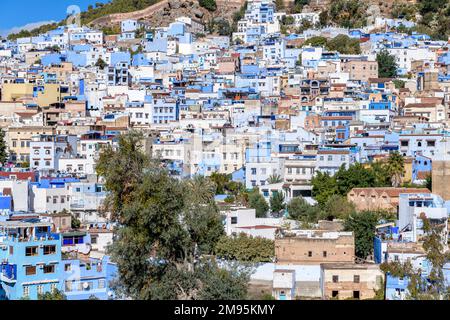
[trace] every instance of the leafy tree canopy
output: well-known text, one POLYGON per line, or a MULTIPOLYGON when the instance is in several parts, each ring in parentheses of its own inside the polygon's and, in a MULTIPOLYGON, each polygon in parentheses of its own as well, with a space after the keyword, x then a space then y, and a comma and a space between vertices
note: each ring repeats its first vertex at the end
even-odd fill
POLYGON ((240 298, 246 295, 245 287, 247 278, 242 274, 220 268, 209 256, 213 253, 217 243, 224 233, 222 221, 214 201, 215 185, 208 179, 201 177, 183 181, 172 178, 159 162, 146 156, 142 150, 143 135, 134 131, 119 137, 118 149, 106 148, 102 151, 97 168, 98 174, 105 179, 105 185, 109 193, 104 207, 111 212, 112 220, 119 223, 117 230, 117 240, 108 248, 113 261, 117 262, 119 280, 113 285, 118 295, 144 300, 151 299, 199 299, 211 296, 225 299, 240 298), (226 285, 218 286, 216 283, 227 280, 233 285, 226 290, 226 285), (214 288, 214 296, 210 291, 214 288))
POLYGON ((269 262, 273 261, 275 253, 274 241, 268 239, 257 237, 255 238, 242 233, 235 237, 231 237, 223 236, 218 242, 216 246, 216 253, 218 257, 228 260, 236 260, 242 262, 256 263, 269 262))

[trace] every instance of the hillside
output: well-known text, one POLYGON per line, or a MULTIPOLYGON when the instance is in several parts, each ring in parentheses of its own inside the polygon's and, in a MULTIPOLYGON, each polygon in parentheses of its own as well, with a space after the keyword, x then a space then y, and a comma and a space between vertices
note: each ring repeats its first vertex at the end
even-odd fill
POLYGON ((231 20, 234 12, 240 9, 245 2, 245 0, 216 0, 217 8, 213 13, 200 6, 197 0, 162 0, 153 5, 141 10, 105 15, 90 22, 89 25, 99 28, 110 27, 117 25, 121 21, 127 19, 132 19, 144 21, 154 27, 161 26, 166 26, 176 18, 183 16, 188 16, 203 21, 205 24, 212 19, 219 17, 231 20))
MULTIPOLYGON (((359 28, 367 25, 368 19, 377 16, 400 18, 406 18, 417 22, 418 26, 411 30, 400 30, 404 32, 411 32, 416 31, 429 34, 436 39, 446 39, 450 34, 450 2, 446 0, 387 0, 383 1, 375 0, 274 0, 278 7, 283 11, 292 13, 306 11, 322 12, 321 17, 321 25, 331 25, 349 28, 359 28)), ((181 16, 188 16, 201 21, 207 26, 214 18, 222 18, 231 22, 236 13, 244 6, 246 0, 216 0, 217 10, 210 11, 200 6, 198 0, 113 0, 107 4, 97 3, 81 14, 83 24, 102 29, 108 34, 117 32, 120 21, 126 19, 134 19, 144 21, 154 27, 166 26, 175 19, 181 16)), ((60 25, 64 25, 65 21, 55 24, 45 25, 31 31, 22 31, 17 34, 10 35, 8 39, 15 39, 20 37, 35 36, 53 29, 60 25)))

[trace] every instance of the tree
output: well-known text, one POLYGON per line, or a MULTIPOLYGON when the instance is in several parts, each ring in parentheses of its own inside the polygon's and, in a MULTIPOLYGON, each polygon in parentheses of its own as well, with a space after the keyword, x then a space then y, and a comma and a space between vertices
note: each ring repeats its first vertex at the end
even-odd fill
POLYGON ((314 36, 305 41, 306 42, 302 45, 304 46, 308 46, 307 45, 314 47, 326 47, 326 46, 328 42, 327 38, 320 36, 314 36))
MULTIPOLYGON (((118 223, 116 232, 117 238, 109 248, 109 254, 118 267, 118 281, 112 285, 118 296, 124 296, 141 300, 197 299, 204 296, 204 290, 222 279, 234 279, 231 290, 240 290, 245 283, 240 283, 246 279, 237 274, 230 274, 226 277, 217 278, 211 270, 222 270, 210 256, 213 252, 217 242, 224 232, 222 222, 214 201, 215 187, 209 179, 201 178, 185 181, 181 181, 171 177, 158 160, 149 158, 142 151, 142 135, 134 132, 119 137, 118 148, 106 148, 102 151, 97 168, 99 174, 105 181, 105 185, 109 193, 105 203, 111 214, 112 221, 118 223)), ((220 291, 224 297, 228 297, 226 291, 220 291)), ((224 269, 220 272, 233 272, 224 269)))
POLYGON ((405 173, 404 163, 404 159, 402 155, 398 152, 393 152, 395 153, 391 153, 387 162, 387 172, 390 177, 391 177, 392 186, 394 187, 398 187, 402 184, 402 180, 405 173))
POLYGON ((368 187, 372 187, 376 184, 376 179, 373 171, 369 169, 364 167, 361 163, 355 163, 346 170, 345 165, 341 166, 341 167, 335 176, 338 192, 341 195, 346 196, 353 188, 357 187, 362 188, 368 187))
POLYGON ((309 4, 310 0, 295 0, 291 11, 293 12, 291 13, 301 13, 303 11, 303 7, 308 4, 309 4))
POLYGON ((342 54, 359 54, 361 53, 361 49, 359 39, 353 39, 349 37, 346 35, 339 35, 327 42, 327 49, 333 51, 337 51, 342 54))
POLYGON ((405 81, 397 79, 396 78, 393 82, 394 84, 396 89, 400 89, 405 88, 405 81))
POLYGON ((375 233, 375 228, 378 222, 378 215, 371 212, 364 212, 360 213, 353 213, 346 219, 344 223, 344 227, 346 231, 353 231, 355 238, 355 250, 356 256, 360 258, 365 260, 369 255, 373 253, 373 240, 375 233))
POLYGON ((319 14, 319 20, 320 26, 324 27, 328 26, 329 22, 329 17, 328 12, 326 9, 319 14))
POLYGON ((287 207, 288 209, 288 213, 290 218, 296 220, 309 223, 316 222, 320 213, 320 209, 316 206, 313 206, 307 203, 305 199, 301 197, 296 197, 291 200, 287 207))
POLYGON ((275 250, 274 241, 259 237, 252 237, 242 233, 241 233, 235 237, 231 237, 225 236, 221 237, 216 246, 216 253, 217 257, 230 261, 236 260, 234 261, 254 263, 272 262, 275 256, 275 250))
POLYGON ((397 64, 395 56, 391 55, 385 48, 377 54, 377 58, 379 73, 379 77, 382 78, 395 78, 397 75, 398 64, 397 64))
POLYGON ((323 212, 324 212, 323 216, 328 220, 332 221, 336 218, 341 219, 345 219, 349 217, 353 213, 356 211, 354 205, 348 201, 346 197, 338 195, 332 195, 327 201, 324 206, 323 212))
POLYGON ((398 261, 392 262, 383 262, 380 267, 383 272, 397 278, 401 277, 408 280, 408 291, 406 297, 407 300, 448 300, 450 297, 450 287, 446 283, 443 271, 444 264, 450 259, 450 253, 444 251, 443 237, 444 225, 440 224, 435 225, 430 223, 428 217, 422 216, 424 236, 422 246, 425 252, 426 259, 430 264, 430 270, 423 270, 420 268, 414 268, 409 259, 405 262, 398 261))
POLYGON ((428 190, 432 191, 433 187, 432 189, 432 174, 428 174, 425 181, 425 185, 428 190))
POLYGON ((330 176, 329 173, 323 173, 319 171, 312 179, 312 184, 313 188, 312 193, 314 198, 318 203, 321 206, 325 205, 329 197, 330 197, 338 192, 338 186, 335 177, 330 176))
POLYGON ((269 209, 269 204, 268 206, 267 202, 264 197, 260 194, 258 189, 254 189, 249 195, 248 198, 249 206, 254 209, 256 209, 256 215, 258 218, 262 218, 267 217, 267 213, 269 209))
POLYGON ((71 228, 74 229, 79 229, 81 226, 81 221, 76 217, 72 214, 71 219, 71 228))
POLYGON ((199 5, 204 8, 210 11, 216 11, 217 7, 216 1, 214 0, 199 0, 199 5))
POLYGON ((276 174, 269 176, 268 183, 271 184, 275 184, 283 182, 283 180, 281 176, 277 174, 276 174))
POLYGON ((275 2, 276 10, 279 11, 283 11, 281 10, 285 9, 285 7, 284 0, 276 0, 275 2))
POLYGON ((285 198, 282 192, 274 192, 270 199, 270 206, 272 213, 278 214, 282 212, 286 207, 284 203, 285 202, 285 198))
POLYGON ((233 31, 232 27, 228 21, 229 20, 221 19, 217 21, 216 20, 215 24, 217 28, 217 31, 220 36, 231 36, 233 32, 233 31))
POLYGON ((5 139, 5 133, 2 128, 1 130, 0 128, 0 164, 3 166, 7 163, 8 159, 7 145, 5 139))
POLYGON ((208 264, 201 270, 202 272, 198 277, 203 280, 203 286, 198 294, 198 299, 203 300, 243 300, 247 299, 248 291, 247 283, 250 281, 250 274, 249 269, 240 267, 237 265, 229 264, 228 262, 226 271, 225 269, 218 268, 216 264, 208 264))
POLYGON ((42 294, 38 294, 38 300, 67 300, 67 298, 63 292, 59 290, 56 289, 51 292, 47 292, 42 294))
POLYGON ((216 194, 220 195, 225 194, 225 188, 226 186, 229 182, 230 181, 230 177, 227 175, 214 172, 210 177, 211 181, 212 181, 215 183, 216 187, 216 194))
POLYGON ((348 28, 360 28, 366 26, 367 22, 367 4, 361 1, 357 0, 335 0, 331 2, 328 12, 329 19, 337 25, 341 27, 348 28))
POLYGON ((109 65, 101 58, 98 58, 97 62, 96 62, 95 66, 98 67, 103 70, 104 69, 109 65))

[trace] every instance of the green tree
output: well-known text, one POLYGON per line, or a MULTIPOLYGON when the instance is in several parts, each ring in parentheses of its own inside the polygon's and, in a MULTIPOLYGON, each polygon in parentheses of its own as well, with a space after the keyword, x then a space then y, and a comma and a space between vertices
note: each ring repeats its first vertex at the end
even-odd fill
POLYGON ((349 37, 346 35, 339 35, 327 42, 327 49, 333 51, 337 51, 342 54, 360 54, 361 50, 360 43, 358 39, 353 39, 349 37))
POLYGON ((394 277, 400 277, 408 279, 408 291, 406 297, 407 300, 448 300, 450 297, 450 287, 446 283, 443 271, 444 264, 450 259, 450 253, 444 250, 443 236, 444 224, 431 224, 428 218, 422 216, 423 226, 423 230, 425 234, 423 238, 422 246, 425 252, 426 259, 430 264, 431 270, 423 270, 419 268, 414 268, 409 260, 405 262, 384 262, 380 267, 382 271, 389 274, 394 277), (429 271, 425 275, 425 271, 429 271))
POLYGON ((348 201, 345 196, 341 196, 336 194, 330 197, 325 204, 323 209, 323 213, 322 217, 326 219, 331 221, 335 219, 345 219, 347 218, 356 211, 354 205, 348 201))
POLYGON ((377 58, 379 73, 379 77, 382 78, 395 78, 397 75, 398 64, 397 64, 395 56, 391 55, 385 48, 377 54, 377 58))
POLYGON ((309 46, 307 45, 314 47, 326 47, 326 46, 328 42, 327 38, 320 36, 315 36, 310 38, 304 42, 303 46, 309 46))
POLYGON ((277 174, 275 174, 270 176, 269 175, 268 182, 270 184, 275 184, 283 182, 283 180, 281 176, 277 174))
POLYGON ((259 237, 252 237, 242 233, 234 237, 223 236, 217 243, 216 248, 216 253, 217 257, 231 261, 254 263, 272 262, 275 256, 275 250, 274 241, 259 237))
POLYGON ((397 79, 393 81, 394 84, 396 89, 400 89, 405 88, 405 81, 399 80, 397 79))
POLYGON ((432 192, 432 174, 428 174, 425 181, 426 181, 425 183, 425 187, 432 192))
POLYGON ((71 219, 71 228, 74 229, 79 229, 81 226, 81 221, 76 217, 72 214, 71 219))
POLYGON ((263 218, 267 217, 267 213, 269 209, 269 206, 267 202, 264 197, 260 194, 258 189, 254 189, 248 196, 248 200, 250 208, 256 209, 256 216, 259 218, 263 218))
POLYGON ((216 264, 208 264, 202 269, 202 273, 198 276, 203 282, 203 286, 199 292, 198 299, 207 301, 214 300, 226 301, 227 300, 246 300, 248 294, 247 290, 248 290, 247 284, 250 279, 249 270, 243 270, 237 266, 232 266, 230 271, 218 268, 216 264))
POLYGON ((296 197, 291 200, 287 207, 288 209, 288 213, 290 218, 296 220, 309 223, 317 222, 318 218, 320 214, 320 210, 317 206, 313 206, 306 202, 305 198, 300 197, 296 197))
POLYGON ((216 194, 219 195, 226 194, 225 189, 227 185, 230 181, 230 179, 229 175, 217 173, 215 171, 210 177, 211 181, 212 181, 215 183, 216 187, 216 194))
POLYGON ((367 9, 368 7, 367 3, 357 0, 333 0, 330 5, 328 12, 328 18, 338 26, 346 28, 359 28, 363 27, 367 25, 367 9))
POLYGON ((312 179, 312 184, 313 188, 312 193, 314 198, 318 203, 321 206, 325 205, 329 197, 330 197, 338 192, 338 187, 336 179, 328 173, 323 173, 319 171, 312 179))
POLYGON ((329 25, 329 15, 327 10, 323 10, 319 15, 319 22, 320 26, 325 27, 329 25))
MULTIPOLYGON (((148 158, 142 151, 142 135, 133 131, 118 138, 118 149, 106 148, 102 150, 97 168, 98 174, 105 179, 105 185, 109 193, 104 205, 111 213, 112 221, 119 223, 116 233, 118 237, 109 248, 109 253, 118 266, 118 279, 113 286, 118 296, 125 296, 141 300, 197 299, 203 296, 205 288, 209 288, 211 283, 219 280, 208 271, 212 268, 219 268, 214 261, 207 257, 212 254, 218 240, 223 234, 223 226, 214 201, 215 186, 209 179, 199 178, 192 181, 180 181, 170 176, 157 160, 148 158)), ((230 274, 228 278, 237 279, 230 290, 237 290, 247 283, 238 282, 241 277, 236 274, 230 274)), ((221 290, 222 297, 229 297, 226 291, 221 290)), ((223 272, 232 272, 224 269, 223 272)))
POLYGON ((56 289, 51 292, 46 292, 42 294, 38 294, 38 300, 67 300, 67 298, 65 294, 61 291, 56 289))
POLYGON ((217 5, 215 0, 199 0, 199 5, 204 8, 210 11, 216 11, 217 9, 217 5))
POLYGON ((376 180, 373 170, 367 169, 360 163, 355 163, 346 169, 344 165, 340 168, 340 170, 336 173, 335 177, 338 188, 338 193, 343 196, 346 196, 353 188, 358 187, 362 188, 369 187, 374 187, 376 180))
POLYGON ((274 192, 270 199, 270 204, 271 212, 277 214, 281 213, 286 207, 284 201, 285 203, 285 198, 282 192, 274 192))
POLYGON ((377 161, 372 163, 371 164, 370 169, 371 169, 375 179, 375 183, 374 183, 373 187, 387 187, 391 185, 391 182, 390 177, 387 171, 387 167, 381 162, 377 161))
POLYGON ((217 29, 218 34, 221 36, 231 36, 233 32, 232 26, 231 25, 228 20, 224 19, 219 19, 221 20, 215 21, 215 25, 217 29))
POLYGON ((0 164, 3 166, 7 163, 8 159, 7 145, 5 139, 5 133, 3 129, 0 129, 0 164))
POLYGON ((405 169, 404 160, 403 156, 398 152, 393 152, 395 153, 391 153, 387 162, 387 172, 388 174, 391 178, 392 186, 394 187, 398 187, 402 184, 402 180, 405 173, 405 169))
POLYGON ((378 222, 378 215, 371 212, 363 212, 361 213, 353 213, 345 220, 344 225, 346 231, 353 231, 355 238, 355 250, 356 256, 362 259, 366 259, 369 255, 373 253, 373 241, 375 233, 375 228, 378 222))
POLYGON ((295 14, 296 13, 300 13, 304 10, 303 9, 304 6, 309 4, 310 0, 295 0, 292 7, 291 12, 295 14))
POLYGON ((275 3, 276 9, 277 11, 281 11, 285 9, 285 7, 284 0, 276 0, 275 3))
POLYGON ((103 70, 104 69, 109 65, 101 58, 98 58, 97 62, 96 62, 95 66, 98 67, 103 70))

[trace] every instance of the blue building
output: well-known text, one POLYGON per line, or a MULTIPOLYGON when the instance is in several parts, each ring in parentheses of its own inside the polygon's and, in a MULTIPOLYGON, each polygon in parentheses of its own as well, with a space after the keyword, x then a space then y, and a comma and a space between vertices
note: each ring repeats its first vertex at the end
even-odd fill
POLYGON ((28 219, 21 221, 8 221, 0 222, 0 229, 1 245, 4 249, 0 251, 1 262, 0 295, 1 299, 16 300, 23 298, 28 298, 34 300, 38 299, 38 294, 42 294, 57 289, 62 290, 62 282, 59 276, 62 258, 61 253, 61 243, 59 234, 51 233, 51 223, 46 222, 42 222, 38 219, 28 219))
POLYGON ((78 259, 78 253, 90 248, 90 235, 85 232, 69 232, 61 234, 52 231, 52 223, 35 218, 30 218, 17 221, 0 221, 0 246, 4 249, 0 251, 0 300, 17 300, 24 299, 37 300, 39 295, 56 290, 63 292, 69 300, 81 300, 88 299, 93 296, 100 300, 114 299, 115 295, 110 286, 111 282, 117 275, 117 266, 110 261, 109 257, 105 256, 101 259, 88 258, 78 259))

